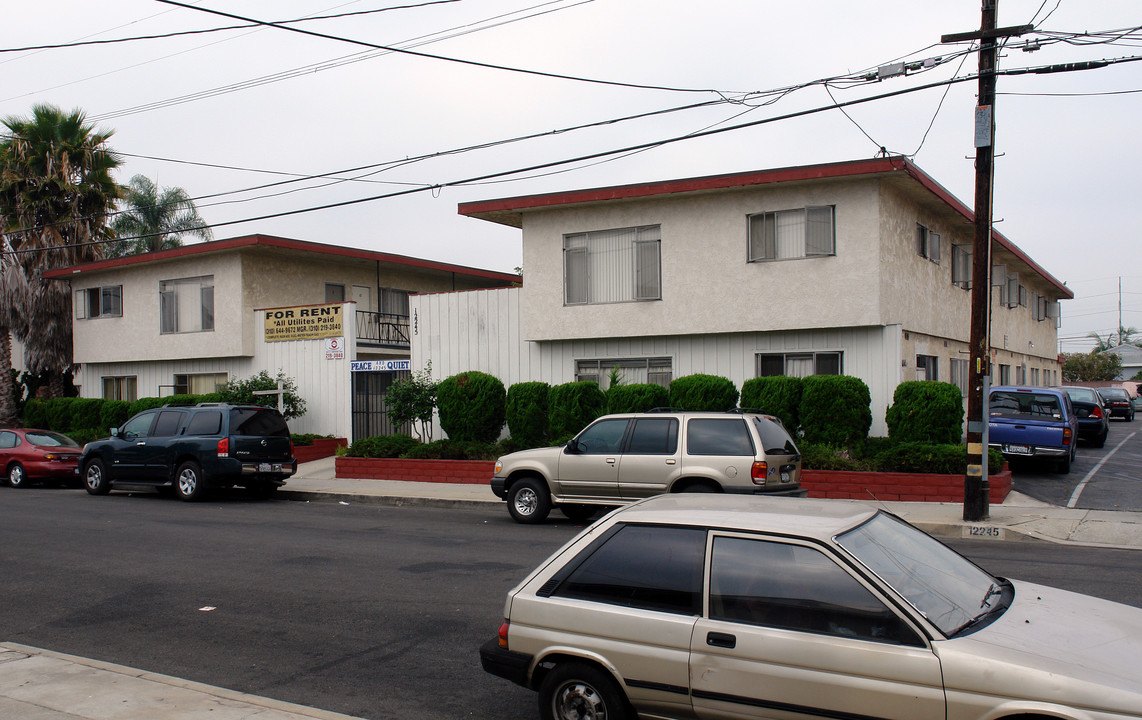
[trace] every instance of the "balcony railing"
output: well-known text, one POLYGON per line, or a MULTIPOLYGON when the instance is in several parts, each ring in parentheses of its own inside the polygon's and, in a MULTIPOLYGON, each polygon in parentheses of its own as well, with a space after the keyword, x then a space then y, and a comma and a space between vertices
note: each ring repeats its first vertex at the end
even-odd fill
POLYGON ((409 331, 409 316, 356 310, 357 328, 357 341, 359 345, 367 345, 389 347, 410 348, 409 331))

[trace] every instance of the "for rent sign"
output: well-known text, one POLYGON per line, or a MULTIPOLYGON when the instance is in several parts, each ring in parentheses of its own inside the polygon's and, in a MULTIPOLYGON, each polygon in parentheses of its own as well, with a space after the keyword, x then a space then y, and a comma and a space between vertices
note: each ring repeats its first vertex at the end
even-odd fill
POLYGON ((269 309, 265 310, 265 342, 316 339, 343 336, 342 304, 334 303, 269 309))

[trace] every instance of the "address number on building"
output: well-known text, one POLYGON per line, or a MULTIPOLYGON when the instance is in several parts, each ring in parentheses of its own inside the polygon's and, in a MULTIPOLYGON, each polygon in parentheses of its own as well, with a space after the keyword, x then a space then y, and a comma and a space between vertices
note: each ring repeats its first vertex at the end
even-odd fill
POLYGON ((411 360, 404 360, 366 361, 355 361, 351 362, 351 372, 386 372, 411 371, 411 360))

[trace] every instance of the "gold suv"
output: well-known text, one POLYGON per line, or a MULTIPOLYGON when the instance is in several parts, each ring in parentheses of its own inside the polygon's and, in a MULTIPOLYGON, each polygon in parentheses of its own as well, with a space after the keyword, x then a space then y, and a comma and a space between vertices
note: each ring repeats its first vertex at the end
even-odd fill
POLYGON ((480 648, 484 670, 537 691, 543 720, 826 718, 917 720, 1008 720, 1034 718, 1101 720, 1142 718, 1142 609, 1051 588, 996 577, 896 517, 861 504, 840 501, 712 495, 661 495, 612 512, 568 543, 508 593, 499 634, 480 648))
POLYGON ((801 455, 792 438, 776 417, 737 409, 728 413, 655 411, 644 413, 603 415, 563 446, 526 450, 503 456, 496 463, 490 489, 507 502, 509 513, 520 523, 542 523, 554 505, 573 520, 587 520, 602 506, 618 505, 664 493, 691 492, 803 495, 800 486, 801 455))

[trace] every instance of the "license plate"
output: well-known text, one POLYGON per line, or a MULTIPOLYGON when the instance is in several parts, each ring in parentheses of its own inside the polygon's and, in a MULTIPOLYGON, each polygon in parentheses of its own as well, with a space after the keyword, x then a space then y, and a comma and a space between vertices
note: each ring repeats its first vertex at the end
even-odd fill
POLYGON ((787 483, 792 481, 792 473, 787 471, 781 471, 781 483, 787 483))
POLYGON ((272 469, 272 465, 269 463, 260 463, 258 466, 258 472, 270 472, 272 469))
POLYGON ((1024 445, 1007 445, 1005 451, 1009 454, 1028 455, 1032 454, 1030 446, 1024 445))

